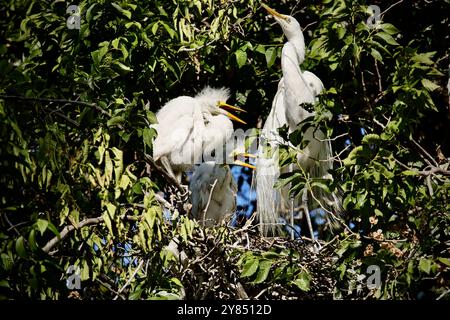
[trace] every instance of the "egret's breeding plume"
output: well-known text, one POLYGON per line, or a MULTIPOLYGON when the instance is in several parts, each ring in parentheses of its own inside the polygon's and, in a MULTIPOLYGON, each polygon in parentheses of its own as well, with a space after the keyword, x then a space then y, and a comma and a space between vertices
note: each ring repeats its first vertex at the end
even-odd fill
MULTIPOLYGON (((274 234, 278 233, 279 219, 285 211, 291 211, 291 224, 293 220, 293 208, 296 204, 289 200, 287 188, 281 189, 274 189, 274 185, 280 172, 277 152, 282 139, 278 133, 280 127, 287 125, 290 133, 298 129, 300 122, 315 114, 303 108, 302 104, 314 104, 318 95, 323 89, 322 81, 312 73, 308 71, 302 72, 299 66, 305 59, 305 44, 303 34, 300 25, 296 19, 290 16, 281 14, 263 4, 264 8, 271 14, 282 28, 287 40, 282 50, 281 63, 283 76, 278 85, 278 90, 273 101, 272 109, 263 127, 262 136, 270 146, 272 150, 271 157, 262 157, 264 152, 260 148, 256 174, 257 210, 263 235, 274 234)), ((281 172, 289 171, 300 168, 309 178, 329 178, 328 170, 332 167, 332 157, 331 144, 325 140, 325 135, 319 129, 309 128, 304 135, 303 140, 309 142, 304 149, 298 152, 297 161, 299 167, 282 168, 281 172)), ((314 238, 307 205, 308 191, 306 187, 303 196, 303 205, 311 235, 314 238)), ((337 199, 333 194, 330 201, 324 194, 315 194, 315 198, 324 202, 326 206, 335 204, 337 199)), ((325 206, 321 202, 320 206, 325 206)))
POLYGON ((233 214, 236 208, 236 201, 237 185, 233 177, 229 166, 224 164, 217 164, 213 161, 209 161, 202 164, 196 168, 191 178, 189 188, 191 192, 192 211, 193 217, 200 221, 203 226, 211 226, 219 223, 226 218, 233 214))
POLYGON ((204 154, 210 155, 216 150, 220 150, 233 133, 233 125, 230 119, 246 124, 246 123, 225 109, 243 111, 242 109, 226 104, 229 97, 229 90, 224 88, 217 89, 206 87, 195 97, 181 96, 167 102, 156 115, 158 123, 155 125, 158 135, 153 144, 153 157, 156 161, 160 161, 166 170, 180 181, 182 172, 190 169, 197 163, 201 163, 204 154))

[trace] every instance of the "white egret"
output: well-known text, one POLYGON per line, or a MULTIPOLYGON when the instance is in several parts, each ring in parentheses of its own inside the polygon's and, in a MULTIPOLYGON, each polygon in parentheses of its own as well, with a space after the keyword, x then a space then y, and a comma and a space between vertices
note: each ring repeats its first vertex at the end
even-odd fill
POLYGON ((224 109, 245 111, 225 103, 229 97, 229 90, 224 88, 217 89, 206 87, 194 97, 186 96, 181 96, 171 100, 164 105, 156 115, 158 122, 154 127, 159 134, 153 143, 153 157, 155 161, 160 161, 166 170, 180 182, 182 172, 190 169, 197 163, 201 163, 203 154, 209 154, 213 151, 221 148, 233 133, 233 126, 230 119, 246 124, 242 120, 224 109))
MULTIPOLYGON (((320 79, 309 71, 302 72, 299 66, 305 59, 305 46, 303 34, 300 25, 297 20, 290 16, 281 14, 263 4, 262 6, 271 14, 282 28, 287 40, 283 47, 281 60, 283 76, 278 85, 278 90, 273 102, 271 111, 264 125, 261 136, 266 139, 272 148, 273 154, 270 158, 260 158, 257 162, 256 178, 257 198, 257 210, 261 226, 262 235, 275 234, 280 230, 277 226, 280 214, 291 206, 291 223, 293 219, 293 204, 289 201, 287 188, 280 190, 273 188, 279 174, 278 146, 283 141, 276 130, 287 124, 290 132, 297 130, 299 122, 314 114, 300 107, 302 103, 314 104, 317 96, 323 89, 323 85, 320 79)), ((310 127, 305 133, 304 140, 309 142, 306 146, 297 156, 298 164, 305 173, 313 178, 321 178, 330 177, 328 171, 331 167, 331 145, 328 141, 324 141, 325 137, 321 131, 310 127)), ((312 238, 314 238, 307 205, 307 189, 305 188, 303 199, 303 206, 312 238)), ((333 194, 331 201, 326 200, 327 204, 335 203, 336 198, 333 194)), ((294 170, 293 166, 283 171, 294 170)))
POLYGON ((448 75, 449 81, 448 79, 447 87, 449 99, 449 105, 450 103, 450 64, 449 66, 448 71, 448 75))
POLYGON ((191 192, 192 213, 194 218, 200 221, 203 226, 210 226, 218 224, 223 220, 235 212, 236 208, 236 201, 237 185, 233 177, 229 166, 224 164, 217 164, 213 161, 207 161, 198 166, 191 177, 189 188, 191 192))

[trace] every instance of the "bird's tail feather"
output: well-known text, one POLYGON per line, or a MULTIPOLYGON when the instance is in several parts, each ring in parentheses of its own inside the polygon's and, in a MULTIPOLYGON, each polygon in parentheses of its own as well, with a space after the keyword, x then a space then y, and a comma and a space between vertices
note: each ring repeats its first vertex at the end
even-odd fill
POLYGON ((280 174, 278 154, 277 146, 271 148, 273 153, 272 157, 264 157, 260 149, 257 164, 257 169, 254 175, 254 182, 253 186, 256 190, 257 204, 257 212, 260 225, 260 231, 262 236, 275 236, 281 234, 280 215, 281 207, 283 204, 282 190, 274 187, 280 174))

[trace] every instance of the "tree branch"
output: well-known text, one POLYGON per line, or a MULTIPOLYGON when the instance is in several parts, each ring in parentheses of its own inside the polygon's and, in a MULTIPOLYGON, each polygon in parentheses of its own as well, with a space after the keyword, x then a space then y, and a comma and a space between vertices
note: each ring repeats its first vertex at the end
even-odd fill
MULTIPOLYGON (((50 253, 48 252, 58 243, 64 239, 68 236, 70 232, 77 228, 72 225, 68 225, 61 231, 59 236, 57 236, 52 239, 44 246, 42 250, 46 253, 50 253)), ((86 219, 82 221, 78 224, 78 228, 82 228, 89 225, 98 224, 104 221, 103 217, 98 217, 96 218, 92 218, 86 219)))
POLYGON ((439 167, 433 167, 433 168, 429 170, 419 171, 418 170, 418 174, 425 176, 434 175, 432 174, 437 174, 450 175, 450 171, 448 170, 443 169, 439 167))
POLYGON ((131 282, 135 277, 138 271, 139 271, 143 264, 144 260, 141 260, 141 261, 138 266, 135 270, 131 276, 123 286, 118 290, 117 294, 113 299, 113 300, 117 300, 117 299, 123 291, 131 282))
POLYGON ((110 113, 103 109, 99 106, 93 103, 88 103, 88 102, 72 100, 62 99, 43 98, 31 97, 20 96, 12 95, 0 95, 0 99, 16 100, 31 101, 43 102, 52 103, 56 103, 73 104, 91 107, 92 108, 109 117, 111 117, 110 113))
MULTIPOLYGON (((59 236, 56 236, 46 243, 46 244, 42 249, 45 253, 49 253, 52 248, 61 241, 65 239, 69 234, 71 232, 76 229, 78 229, 91 225, 95 225, 103 222, 104 218, 101 216, 99 217, 86 219, 79 222, 77 227, 73 226, 74 225, 69 225, 63 228, 64 229, 60 232, 59 236)), ((135 216, 126 216, 125 218, 126 220, 135 221, 139 219, 135 216)))

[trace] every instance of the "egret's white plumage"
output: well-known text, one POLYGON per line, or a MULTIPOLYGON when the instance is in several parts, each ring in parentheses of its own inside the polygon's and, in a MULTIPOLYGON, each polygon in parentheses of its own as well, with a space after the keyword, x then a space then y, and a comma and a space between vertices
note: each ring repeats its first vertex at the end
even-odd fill
POLYGON ((203 163, 195 169, 190 181, 189 188, 191 192, 192 212, 193 216, 204 226, 210 226, 218 224, 229 215, 233 214, 236 208, 236 200, 237 186, 228 165, 218 164, 212 161, 208 161, 203 163))
POLYGON ((192 168, 194 164, 201 163, 204 151, 209 154, 214 150, 222 150, 223 145, 233 133, 233 125, 229 118, 243 122, 242 121, 220 107, 225 106, 235 108, 224 103, 229 97, 229 90, 224 88, 216 89, 207 87, 194 97, 186 96, 181 96, 171 100, 164 105, 156 115, 158 122, 154 127, 157 131, 158 135, 153 144, 153 156, 156 161, 160 161, 166 169, 179 180, 181 180, 181 173, 192 168))
MULTIPOLYGON (((301 107, 303 103, 315 104, 317 96, 323 89, 323 83, 319 78, 309 71, 302 72, 299 66, 305 59, 305 46, 303 34, 299 22, 292 17, 280 14, 264 5, 265 9, 272 15, 282 28, 288 42, 283 47, 281 61, 283 76, 279 83, 277 92, 273 102, 272 109, 264 125, 262 132, 262 137, 268 140, 273 152, 273 156, 268 158, 261 158, 262 151, 260 148, 259 157, 256 167, 257 210, 261 225, 261 231, 263 235, 276 234, 279 229, 277 225, 280 216, 291 204, 288 195, 288 188, 274 189, 274 185, 279 175, 278 148, 280 137, 276 130, 287 124, 290 133, 298 129, 298 124, 308 117, 314 115, 301 107)), ((331 161, 325 161, 332 158, 331 145, 328 141, 320 141, 325 139, 325 135, 319 130, 310 127, 305 133, 304 140, 310 142, 298 155, 297 160, 302 169, 311 177, 316 178, 329 177, 328 171, 331 167, 331 161)), ((283 168, 283 172, 294 168, 283 168)), ((333 200, 337 198, 333 195, 333 200)))

